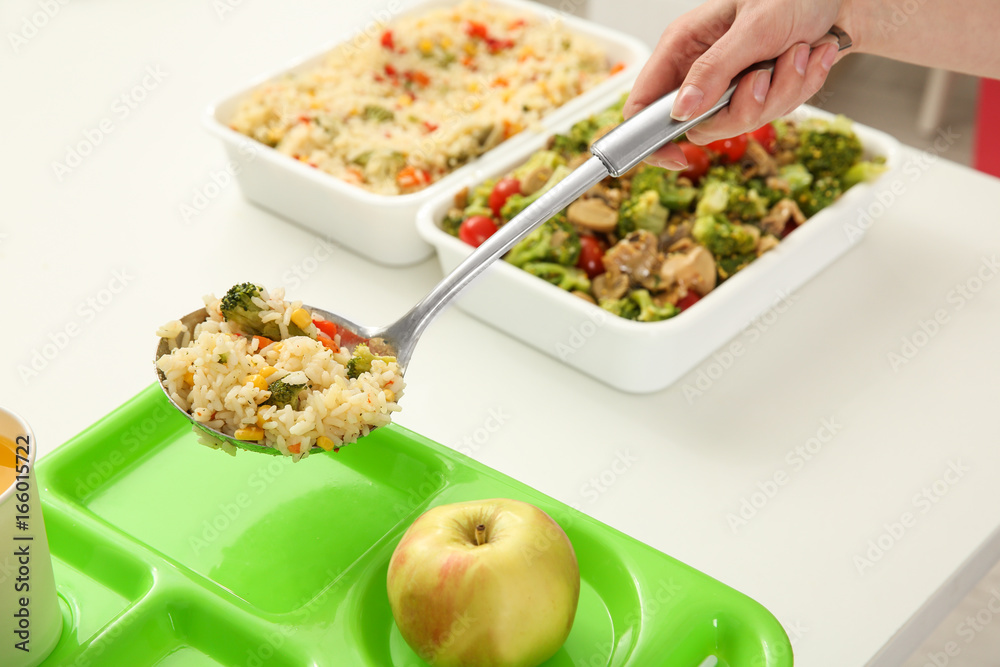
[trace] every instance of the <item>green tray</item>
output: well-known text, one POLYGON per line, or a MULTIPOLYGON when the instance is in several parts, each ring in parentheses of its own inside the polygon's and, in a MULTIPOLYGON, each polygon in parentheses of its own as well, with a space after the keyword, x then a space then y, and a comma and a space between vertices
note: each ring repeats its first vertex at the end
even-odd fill
POLYGON ((541 507, 563 526, 576 549, 582 578, 579 612, 567 643, 546 666, 696 666, 710 656, 731 667, 778 667, 792 664, 791 646, 778 621, 759 604, 703 574, 477 462, 397 426, 386 427, 338 453, 314 455, 302 462, 241 453, 234 458, 199 445, 188 423, 154 385, 41 461, 37 469, 65 625, 61 641, 44 665, 213 666, 281 667, 416 666, 424 664, 402 639, 392 619, 384 587, 389 558, 402 533, 421 512, 438 504, 494 497, 521 499, 541 507))

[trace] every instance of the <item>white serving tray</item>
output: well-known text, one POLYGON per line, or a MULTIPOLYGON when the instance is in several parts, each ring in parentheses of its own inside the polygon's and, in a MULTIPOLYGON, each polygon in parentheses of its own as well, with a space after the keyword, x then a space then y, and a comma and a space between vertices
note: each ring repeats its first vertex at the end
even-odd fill
MULTIPOLYGON (((871 205, 878 205, 876 194, 891 182, 900 162, 900 144, 887 134, 856 123, 853 127, 869 155, 885 156, 889 169, 872 184, 859 184, 847 191, 835 204, 819 212, 777 246, 704 297, 694 306, 670 320, 648 323, 622 319, 563 290, 500 260, 459 297, 456 304, 468 313, 510 335, 618 389, 633 393, 649 393, 666 388, 853 246, 865 232, 872 219, 864 214, 871 205)), ((443 271, 448 273, 473 250, 438 227, 460 189, 509 172, 546 144, 547 137, 536 137, 475 173, 463 175, 463 179, 437 195, 420 210, 417 224, 420 235, 436 248, 443 271)), ((573 122, 614 104, 618 96, 609 95, 572 119, 566 119, 555 131, 564 133, 573 122)), ((809 107, 802 107, 791 116, 797 119, 816 117, 832 118, 831 114, 809 107)))
MULTIPOLYGON (((623 70, 547 115, 536 130, 526 130, 448 175, 426 189, 412 194, 392 196, 374 194, 302 163, 231 129, 228 124, 243 99, 264 82, 311 67, 344 41, 328 44, 290 66, 265 74, 208 108, 204 118, 206 127, 223 142, 229 158, 241 166, 236 178, 244 195, 252 202, 313 230, 325 237, 382 264, 396 266, 413 264, 428 258, 434 250, 416 232, 414 221, 420 206, 444 192, 450 192, 474 170, 493 163, 548 134, 565 119, 577 117, 597 99, 602 99, 611 91, 625 91, 649 56, 649 49, 637 39, 576 17, 559 13, 550 8, 524 0, 489 0, 494 4, 522 12, 545 16, 558 16, 570 30, 589 37, 605 49, 611 62, 625 64, 623 70)), ((457 4, 460 0, 430 0, 399 14, 397 18, 457 4)))

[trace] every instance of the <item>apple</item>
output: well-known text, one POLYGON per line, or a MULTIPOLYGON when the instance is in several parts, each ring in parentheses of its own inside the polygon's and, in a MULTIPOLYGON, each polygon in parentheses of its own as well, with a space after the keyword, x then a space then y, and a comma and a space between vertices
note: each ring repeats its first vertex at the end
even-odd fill
POLYGON ((572 627, 580 592, 579 568, 572 545, 562 528, 542 510, 528 503, 506 499, 489 499, 438 506, 424 513, 407 529, 393 553, 388 569, 387 588, 392 614, 403 638, 420 657, 435 667, 533 667, 547 660, 563 645, 572 627))

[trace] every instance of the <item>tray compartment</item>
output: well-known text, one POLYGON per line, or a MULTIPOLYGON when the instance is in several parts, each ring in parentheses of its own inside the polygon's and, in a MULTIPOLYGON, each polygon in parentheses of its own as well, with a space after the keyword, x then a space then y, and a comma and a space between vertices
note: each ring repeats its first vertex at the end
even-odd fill
POLYGON ((392 620, 385 589, 388 562, 399 538, 415 517, 431 505, 504 496, 524 500, 543 508, 569 533, 581 565, 582 590, 576 621, 567 643, 547 665, 654 665, 691 667, 714 655, 725 665, 791 666, 791 647, 779 623, 757 603, 677 561, 468 458, 396 426, 386 427, 337 454, 318 455, 300 463, 242 453, 234 459, 200 446, 187 421, 172 409, 161 418, 166 399, 155 385, 44 460, 38 470, 59 590, 64 602, 65 631, 48 664, 231 665, 412 667, 423 664, 404 642, 392 620), (111 459, 116 447, 132 448, 96 483, 77 489, 76 465, 86 470, 111 459), (149 419, 158 424, 135 445, 126 436, 149 419), (221 515, 215 534, 204 532, 221 515))

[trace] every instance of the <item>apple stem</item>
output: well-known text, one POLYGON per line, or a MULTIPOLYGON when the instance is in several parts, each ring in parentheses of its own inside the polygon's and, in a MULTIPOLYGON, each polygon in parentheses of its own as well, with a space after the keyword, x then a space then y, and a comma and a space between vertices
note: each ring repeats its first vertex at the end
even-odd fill
POLYGON ((478 524, 475 530, 475 538, 477 546, 480 546, 484 544, 486 540, 485 539, 486 527, 482 524, 478 524))

